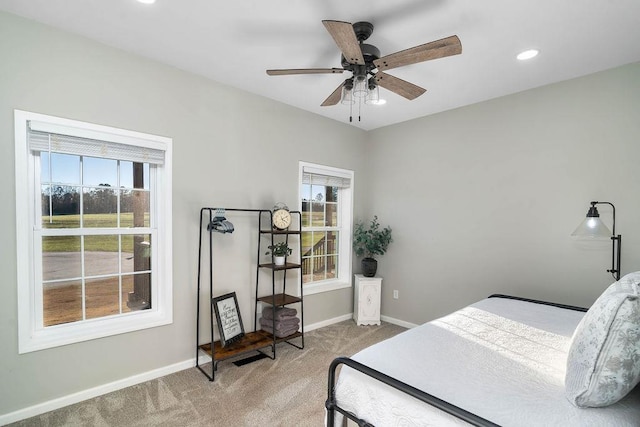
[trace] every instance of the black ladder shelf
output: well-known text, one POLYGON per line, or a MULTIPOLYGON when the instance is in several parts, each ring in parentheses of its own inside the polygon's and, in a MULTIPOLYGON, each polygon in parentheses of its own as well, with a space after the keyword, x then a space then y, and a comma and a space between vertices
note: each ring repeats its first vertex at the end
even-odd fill
MULTIPOLYGON (((272 228, 272 214, 271 210, 255 209, 217 208, 203 207, 200 212, 197 290, 196 349, 196 366, 210 381, 214 381, 218 362, 250 352, 256 352, 266 355, 272 359, 276 358, 276 343, 285 342, 299 349, 304 349, 304 333, 302 272, 299 271, 298 289, 299 297, 287 294, 287 272, 296 269, 301 270, 301 263, 287 262, 282 266, 276 266, 273 254, 270 262, 260 263, 263 238, 272 246, 279 239, 284 238, 288 244, 290 236, 298 236, 298 257, 301 262, 301 212, 291 210, 292 218, 297 218, 297 229, 277 230, 272 228), (238 341, 223 347, 219 341, 214 341, 213 320, 210 323, 210 343, 200 344, 200 296, 202 285, 203 235, 206 231, 209 235, 208 250, 209 267, 208 271, 209 279, 209 309, 210 319, 215 319, 211 302, 214 295, 213 270, 213 228, 208 229, 208 225, 212 222, 214 215, 217 211, 232 212, 252 212, 258 214, 258 229, 259 237, 257 246, 254 321, 254 332, 248 332, 238 341), (258 329, 258 302, 277 307, 282 307, 292 304, 300 304, 300 330, 286 337, 280 337, 262 330, 258 329), (261 268, 271 270, 271 294, 259 297, 260 272, 261 268), (198 361, 201 350, 212 358, 211 374, 204 370, 198 361), (276 276, 282 274, 282 292, 276 293, 276 276), (300 337, 300 345, 290 341, 300 337), (270 354, 262 351, 270 347, 270 354)), ((273 330, 275 331, 275 318, 273 330)))

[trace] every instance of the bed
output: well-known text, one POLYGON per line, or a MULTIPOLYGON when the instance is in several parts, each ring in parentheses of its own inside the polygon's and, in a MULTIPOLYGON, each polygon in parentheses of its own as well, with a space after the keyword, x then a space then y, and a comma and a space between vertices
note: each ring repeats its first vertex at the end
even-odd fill
POLYGON ((332 363, 329 373, 328 396, 326 403, 328 426, 342 425, 345 416, 361 425, 390 426, 457 426, 461 425, 502 426, 640 426, 640 326, 639 273, 634 273, 611 285, 588 310, 564 305, 500 295, 494 295, 439 319, 411 329, 366 349, 349 358, 338 358, 332 363), (336 371, 339 366, 340 372, 336 382, 336 371))

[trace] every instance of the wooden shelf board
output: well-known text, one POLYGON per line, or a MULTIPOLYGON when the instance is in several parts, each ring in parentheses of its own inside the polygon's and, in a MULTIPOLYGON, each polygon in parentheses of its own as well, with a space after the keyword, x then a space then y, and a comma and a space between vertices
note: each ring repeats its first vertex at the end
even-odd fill
POLYGON ((289 263, 287 262, 286 264, 281 266, 273 264, 274 263, 263 263, 259 264, 260 269, 261 268, 269 268, 277 271, 282 270, 294 269, 302 267, 301 266, 301 264, 297 263, 289 263))
MULTIPOLYGON (((301 302, 301 298, 286 294, 277 293, 275 296, 275 305, 278 306, 296 303, 301 302)), ((268 304, 273 304, 273 299, 271 295, 258 298, 258 301, 264 302, 268 304)))
MULTIPOLYGON (((277 343, 290 340, 302 336, 302 333, 300 332, 296 332, 288 336, 280 338, 278 337, 276 337, 276 343, 277 343)), ((268 333, 267 332, 268 336, 272 339, 272 335, 268 333)))
POLYGON ((283 235, 292 235, 301 234, 301 230, 260 230, 260 233, 266 234, 283 235))
MULTIPOLYGON (((216 361, 222 360, 236 356, 243 353, 253 351, 273 345, 273 338, 271 334, 261 330, 258 331, 246 333, 244 337, 239 341, 224 347, 222 347, 219 341, 214 342, 215 358, 216 361)), ((200 345, 200 349, 213 357, 211 350, 211 343, 200 345)))

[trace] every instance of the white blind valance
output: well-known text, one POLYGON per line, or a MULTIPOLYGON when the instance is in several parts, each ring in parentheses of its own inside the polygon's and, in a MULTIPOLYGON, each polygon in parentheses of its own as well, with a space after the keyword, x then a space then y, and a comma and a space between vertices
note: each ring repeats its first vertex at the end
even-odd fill
POLYGON ((312 185, 318 185, 334 187, 343 188, 349 188, 351 184, 351 180, 348 178, 336 176, 326 175, 307 173, 303 173, 302 183, 312 185))
POLYGON ((37 122, 30 122, 28 132, 29 150, 39 152, 51 152, 128 161, 161 165, 164 164, 165 150, 149 146, 148 142, 144 140, 144 146, 137 145, 140 141, 132 141, 133 145, 126 143, 127 138, 116 135, 102 135, 96 132, 95 138, 51 132, 41 128, 37 122))
POLYGON ((324 168, 320 168, 307 165, 304 165, 302 171, 302 184, 329 186, 341 188, 349 188, 351 185, 351 175, 349 171, 336 169, 337 170, 329 170, 324 168))

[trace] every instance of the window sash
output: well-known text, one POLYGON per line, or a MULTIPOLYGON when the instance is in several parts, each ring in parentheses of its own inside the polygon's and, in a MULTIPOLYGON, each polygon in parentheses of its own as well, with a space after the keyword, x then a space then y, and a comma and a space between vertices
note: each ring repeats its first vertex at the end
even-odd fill
MULTIPOLYGON (((322 225, 310 225, 302 227, 302 233, 317 232, 338 232, 338 249, 336 254, 308 257, 308 259, 336 257, 337 267, 335 272, 336 277, 327 278, 320 280, 313 280, 304 282, 305 294, 311 294, 339 289, 351 286, 351 234, 353 203, 353 172, 337 168, 300 162, 299 174, 300 186, 299 197, 300 211, 303 209, 304 198, 310 196, 303 194, 303 187, 309 185, 316 185, 338 187, 338 196, 335 202, 320 201, 326 214, 326 206, 330 204, 337 206, 337 225, 326 226, 322 225)), ((310 200, 309 203, 317 203, 310 200)))

